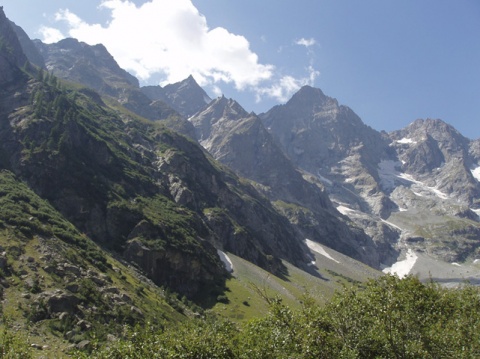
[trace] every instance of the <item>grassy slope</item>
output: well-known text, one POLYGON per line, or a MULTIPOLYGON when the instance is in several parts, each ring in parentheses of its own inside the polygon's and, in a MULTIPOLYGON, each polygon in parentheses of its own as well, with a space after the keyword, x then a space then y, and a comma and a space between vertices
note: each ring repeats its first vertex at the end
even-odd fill
POLYGON ((317 253, 313 252, 315 256, 315 268, 314 275, 306 272, 285 262, 284 263, 288 269, 288 274, 283 278, 271 274, 252 264, 232 254, 227 254, 232 262, 234 270, 232 276, 226 283, 228 290, 226 294, 229 303, 219 303, 211 310, 217 314, 235 321, 241 321, 264 315, 268 309, 266 298, 280 297, 284 303, 294 308, 299 306, 306 295, 312 298, 321 305, 331 298, 335 291, 346 286, 353 286, 358 285, 370 278, 378 277, 381 273, 361 263, 330 249, 326 249, 330 255, 340 263, 331 260, 317 253))
MULTIPOLYGON (((0 197, 0 244, 6 263, 0 273, 0 287, 3 293, 3 300, 1 304, 3 318, 2 325, 7 325, 14 330, 25 333, 25 342, 49 346, 43 353, 48 357, 58 356, 70 344, 65 340, 64 331, 57 329, 60 322, 56 314, 39 320, 31 320, 34 304, 40 293, 58 290, 68 293, 66 276, 61 277, 46 269, 55 262, 64 262, 87 271, 95 271, 111 281, 108 286, 116 288, 130 297, 134 305, 142 311, 145 322, 150 321, 154 323, 173 322, 186 319, 185 315, 172 308, 167 302, 163 290, 153 285, 131 267, 124 264, 72 228, 70 234, 70 243, 54 233, 64 234, 64 227, 72 226, 47 203, 36 195, 7 171, 0 171, 0 192, 9 192, 0 197), (84 246, 90 251, 95 251, 95 258, 104 258, 100 270, 95 264, 95 259, 85 254, 84 246), (32 288, 28 283, 36 282, 36 287, 32 288)), ((88 311, 79 316, 86 316, 98 334, 107 333, 119 334, 123 325, 121 321, 114 321, 103 322, 103 318, 107 316, 106 312, 88 317, 88 311)), ((93 300, 84 301, 84 306, 103 306, 104 310, 114 312, 115 308, 107 303, 100 303, 93 300)), ((77 339, 89 339, 93 331, 84 333, 84 337, 77 339)), ((87 277, 83 276, 77 283, 84 283, 87 277)))

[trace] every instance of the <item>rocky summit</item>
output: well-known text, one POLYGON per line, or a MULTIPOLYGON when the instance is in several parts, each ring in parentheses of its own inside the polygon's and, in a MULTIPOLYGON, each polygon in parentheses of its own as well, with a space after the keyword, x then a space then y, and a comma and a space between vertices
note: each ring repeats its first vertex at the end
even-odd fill
MULTIPOLYGON (((261 114, 249 113, 236 101, 223 96, 212 100, 191 76, 173 85, 140 87, 139 80, 120 67, 102 44, 92 46, 70 38, 51 45, 32 40, 0 10, 0 291, 3 315, 11 316, 14 330, 45 342, 46 338, 63 350, 93 350, 92 336, 106 342, 125 334, 124 326, 151 324, 157 328, 196 317, 216 315, 242 320, 263 311, 273 295, 298 306, 305 291, 321 303, 342 285, 359 283, 383 273, 412 274, 453 286, 467 280, 480 283, 480 140, 471 140, 440 119, 418 119, 405 128, 388 133, 368 127, 353 110, 313 87, 303 86, 289 101, 261 114)), ((35 344, 35 348, 48 351, 48 344, 35 344)))
POLYGON ((183 116, 187 118, 193 115, 211 101, 211 99, 203 89, 202 89, 191 75, 187 79, 173 84, 169 84, 162 88, 161 86, 145 86, 141 88, 142 92, 154 101, 160 100, 164 101, 168 104, 183 116))

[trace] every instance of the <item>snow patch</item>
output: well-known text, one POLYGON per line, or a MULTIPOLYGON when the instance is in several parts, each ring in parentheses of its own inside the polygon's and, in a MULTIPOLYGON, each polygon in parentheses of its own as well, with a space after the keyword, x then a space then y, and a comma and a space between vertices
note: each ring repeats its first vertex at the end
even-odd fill
POLYGON ((480 209, 470 209, 479 217, 480 217, 480 209))
MULTIPOLYGON (((435 187, 428 186, 422 182, 417 180, 411 175, 401 172, 397 171, 396 168, 400 167, 400 162, 396 161, 388 160, 382 160, 378 165, 378 172, 380 179, 380 183, 381 187, 385 190, 393 190, 396 186, 396 182, 404 183, 405 184, 410 185, 414 184, 420 187, 416 189, 427 191, 432 193, 438 197, 442 199, 449 199, 448 195, 442 192, 435 187)), ((425 196, 418 192, 413 192, 419 196, 425 196)))
POLYGON ((396 225, 388 221, 381 219, 382 222, 398 230, 403 231, 403 229, 396 225))
POLYGON ((399 173, 398 176, 400 178, 417 185, 423 189, 432 192, 437 196, 442 199, 448 199, 448 195, 442 192, 435 187, 432 187, 428 186, 422 182, 417 180, 415 180, 413 176, 405 173, 399 173))
POLYGON ((401 165, 399 161, 386 160, 382 160, 378 165, 378 172, 380 179, 380 186, 385 190, 393 190, 395 187, 395 180, 399 178, 399 172, 395 169, 401 165))
POLYGON ((442 192, 436 188, 432 187, 426 187, 430 190, 436 194, 439 198, 444 199, 448 199, 449 197, 448 195, 443 192, 442 192))
POLYGON ((414 141, 410 138, 403 138, 401 139, 396 141, 396 143, 403 144, 414 144, 417 142, 415 141, 414 141))
POLYGON ((473 169, 471 169, 471 172, 475 179, 480 182, 480 166, 477 165, 477 167, 473 169))
POLYGON ((222 251, 217 249, 217 253, 224 264, 226 269, 229 273, 232 273, 233 271, 233 266, 232 262, 228 256, 227 254, 222 251))
POLYGON ((348 215, 348 214, 353 212, 355 211, 351 209, 342 205, 337 206, 336 208, 341 214, 349 216, 348 215))
POLYGON ((337 263, 341 263, 335 259, 329 254, 326 251, 321 245, 315 242, 308 239, 305 239, 306 243, 309 248, 310 249, 327 258, 337 263))
POLYGON ((450 263, 454 266, 456 266, 460 267, 462 266, 458 263, 454 262, 450 263))
POLYGON ((397 262, 395 263, 390 267, 384 268, 383 271, 385 273, 395 274, 399 277, 401 278, 409 274, 415 264, 418 257, 412 249, 408 249, 405 259, 397 262))

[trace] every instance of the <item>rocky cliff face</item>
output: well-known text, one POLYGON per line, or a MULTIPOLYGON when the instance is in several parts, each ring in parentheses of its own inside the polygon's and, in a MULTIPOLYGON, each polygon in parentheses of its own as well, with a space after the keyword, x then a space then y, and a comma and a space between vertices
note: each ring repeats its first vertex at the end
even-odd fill
POLYGON ((23 52, 30 62, 32 64, 40 68, 45 68, 45 61, 43 57, 38 50, 33 41, 32 41, 21 27, 12 22, 10 22, 12 30, 14 30, 15 34, 16 34, 20 44, 23 52))
POLYGON ((156 165, 160 173, 176 173, 166 178, 171 194, 177 202, 194 210, 204 212, 208 226, 220 232, 212 238, 221 249, 227 250, 262 266, 275 268, 279 265, 275 257, 288 259, 293 263, 300 266, 306 262, 306 257, 301 243, 301 239, 288 222, 277 213, 270 204, 255 191, 253 187, 242 183, 237 177, 232 174, 226 176, 212 166, 199 146, 180 137, 162 136, 162 143, 168 143, 174 139, 181 145, 178 151, 167 151, 157 159, 156 165), (190 153, 187 158, 183 153, 190 153))
POLYGON ((209 106, 189 119, 195 127, 198 140, 215 158, 235 171, 240 175, 254 181, 258 189, 263 192, 300 232, 305 237, 322 243, 376 267, 380 266, 375 245, 359 228, 352 228, 335 209, 324 191, 318 186, 307 181, 286 156, 255 114, 249 114, 234 100, 221 97, 211 102, 209 106))
POLYGON ((350 218, 368 234, 368 244, 362 244, 368 253, 375 253, 380 263, 387 263, 397 256, 394 246, 398 239, 398 232, 384 229, 381 219, 387 218, 395 206, 388 196, 383 192, 379 182, 377 167, 382 158, 390 158, 392 152, 388 145, 388 141, 378 132, 365 125, 349 107, 339 105, 337 101, 323 94, 321 90, 306 86, 301 89, 284 105, 276 106, 266 113, 260 115, 261 120, 292 162, 308 175, 308 179, 324 188, 339 211, 350 218))
POLYGON ((276 106, 266 113, 260 116, 265 126, 280 144, 294 164, 303 170, 317 177, 327 185, 334 182, 346 185, 336 189, 343 192, 353 191, 360 196, 355 205, 363 211, 386 217, 391 209, 391 204, 381 191, 377 183, 378 177, 375 165, 383 158, 388 157, 388 144, 378 132, 365 125, 355 113, 347 107, 338 105, 337 101, 324 95, 321 90, 306 86, 300 90, 284 105, 276 106))
POLYGON ((10 21, 6 17, 2 7, 0 7, 0 85, 4 86, 8 86, 15 83, 23 75, 19 68, 23 67, 27 62, 27 58, 23 52, 22 48, 16 34, 12 28, 10 21))
POLYGON ((478 159, 475 155, 475 141, 468 140, 452 127, 440 120, 416 120, 404 129, 389 134, 391 141, 390 147, 395 150, 398 160, 385 161, 379 164, 379 170, 382 186, 398 207, 389 220, 402 229, 401 244, 448 262, 462 262, 474 259, 479 255, 479 245, 478 200, 479 192, 478 159))
POLYGON ((396 149, 399 160, 403 163, 402 170, 413 175, 417 179, 424 182, 429 186, 467 205, 471 205, 478 200, 480 193, 480 186, 478 181, 472 174, 472 169, 478 167, 478 160, 469 154, 470 141, 449 125, 439 120, 417 120, 404 129, 392 132, 389 137, 393 140, 392 147, 396 149))

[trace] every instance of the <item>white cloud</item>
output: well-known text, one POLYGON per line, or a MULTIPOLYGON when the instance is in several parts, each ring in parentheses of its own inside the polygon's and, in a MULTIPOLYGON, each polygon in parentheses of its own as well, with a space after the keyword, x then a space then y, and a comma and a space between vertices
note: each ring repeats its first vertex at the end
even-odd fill
POLYGON ((59 41, 64 38, 66 36, 62 34, 60 30, 53 28, 46 27, 42 27, 38 30, 42 36, 44 42, 47 43, 55 43, 59 41))
POLYGON ((295 44, 302 46, 308 47, 307 48, 312 46, 316 44, 316 40, 313 38, 308 39, 304 38, 302 38, 295 41, 295 44))
POLYGON ((219 86, 213 85, 211 88, 211 90, 215 96, 219 97, 222 96, 223 93, 219 86))
POLYGON ((260 102, 264 96, 270 97, 275 99, 281 102, 287 101, 291 96, 294 93, 304 85, 304 80, 295 79, 294 77, 286 75, 280 78, 280 80, 270 86, 266 87, 258 88, 256 91, 256 101, 260 102))
POLYGON ((311 65, 307 68, 308 76, 301 78, 296 78, 292 76, 287 75, 282 77, 269 86, 260 87, 255 90, 256 98, 256 102, 260 102, 264 96, 275 99, 280 102, 285 102, 289 100, 294 93, 298 91, 301 87, 305 85, 314 86, 315 80, 321 73, 311 65))
POLYGON ((68 9, 66 10, 61 10, 55 14, 55 20, 57 21, 61 21, 61 20, 65 21, 73 28, 77 28, 81 27, 85 24, 84 23, 78 16, 73 13, 71 13, 68 9))
POLYGON ((313 85, 315 78, 319 73, 319 72, 312 69, 310 74, 308 78, 296 78, 292 76, 287 75, 282 77, 276 82, 269 86, 262 87, 255 89, 257 103, 261 101, 263 97, 267 97, 272 98, 280 102, 285 102, 289 100, 293 94, 299 90, 302 86, 307 85, 313 85))
POLYGON ((314 86, 316 78, 320 75, 320 71, 316 70, 313 66, 314 65, 310 65, 308 68, 309 78, 309 82, 307 83, 311 86, 314 86))
MULTIPOLYGON (((312 68, 308 69, 309 77, 297 79, 291 76, 278 74, 274 65, 261 63, 257 55, 250 49, 250 45, 245 37, 231 33, 227 29, 219 27, 210 29, 205 18, 189 0, 151 0, 139 6, 128 0, 103 0, 100 7, 111 11, 111 18, 107 24, 89 24, 67 9, 57 12, 55 19, 68 25, 67 35, 92 45, 102 43, 114 57, 121 67, 131 72, 145 83, 152 76, 163 79, 161 85, 180 81, 192 74, 200 85, 213 88, 215 94, 221 93, 220 84, 225 83, 230 84, 240 91, 252 91, 259 102, 264 96, 283 101, 304 84, 313 82, 318 73, 312 68)), ((44 41, 48 43, 59 41, 64 36, 58 29, 44 27, 41 31, 44 41)), ((315 40, 300 39, 296 42, 307 47, 314 44, 315 40)))
MULTIPOLYGON (((155 73, 164 73, 166 84, 182 80, 192 74, 200 84, 216 83, 220 81, 233 84, 237 89, 242 90, 271 78, 274 70, 274 66, 260 63, 257 55, 250 50, 249 43, 243 36, 235 35, 220 27, 210 29, 204 16, 198 12, 190 0, 153 0, 138 7, 133 2, 122 0, 108 0, 102 2, 100 6, 111 11, 111 19, 106 26, 86 23, 76 15, 68 10, 61 10, 56 15, 56 20, 65 22, 68 26, 68 35, 90 44, 103 43, 121 66, 132 72, 142 80, 146 80, 155 73)), ((45 42, 57 40, 53 35, 57 30, 45 27, 43 33, 45 42)))

